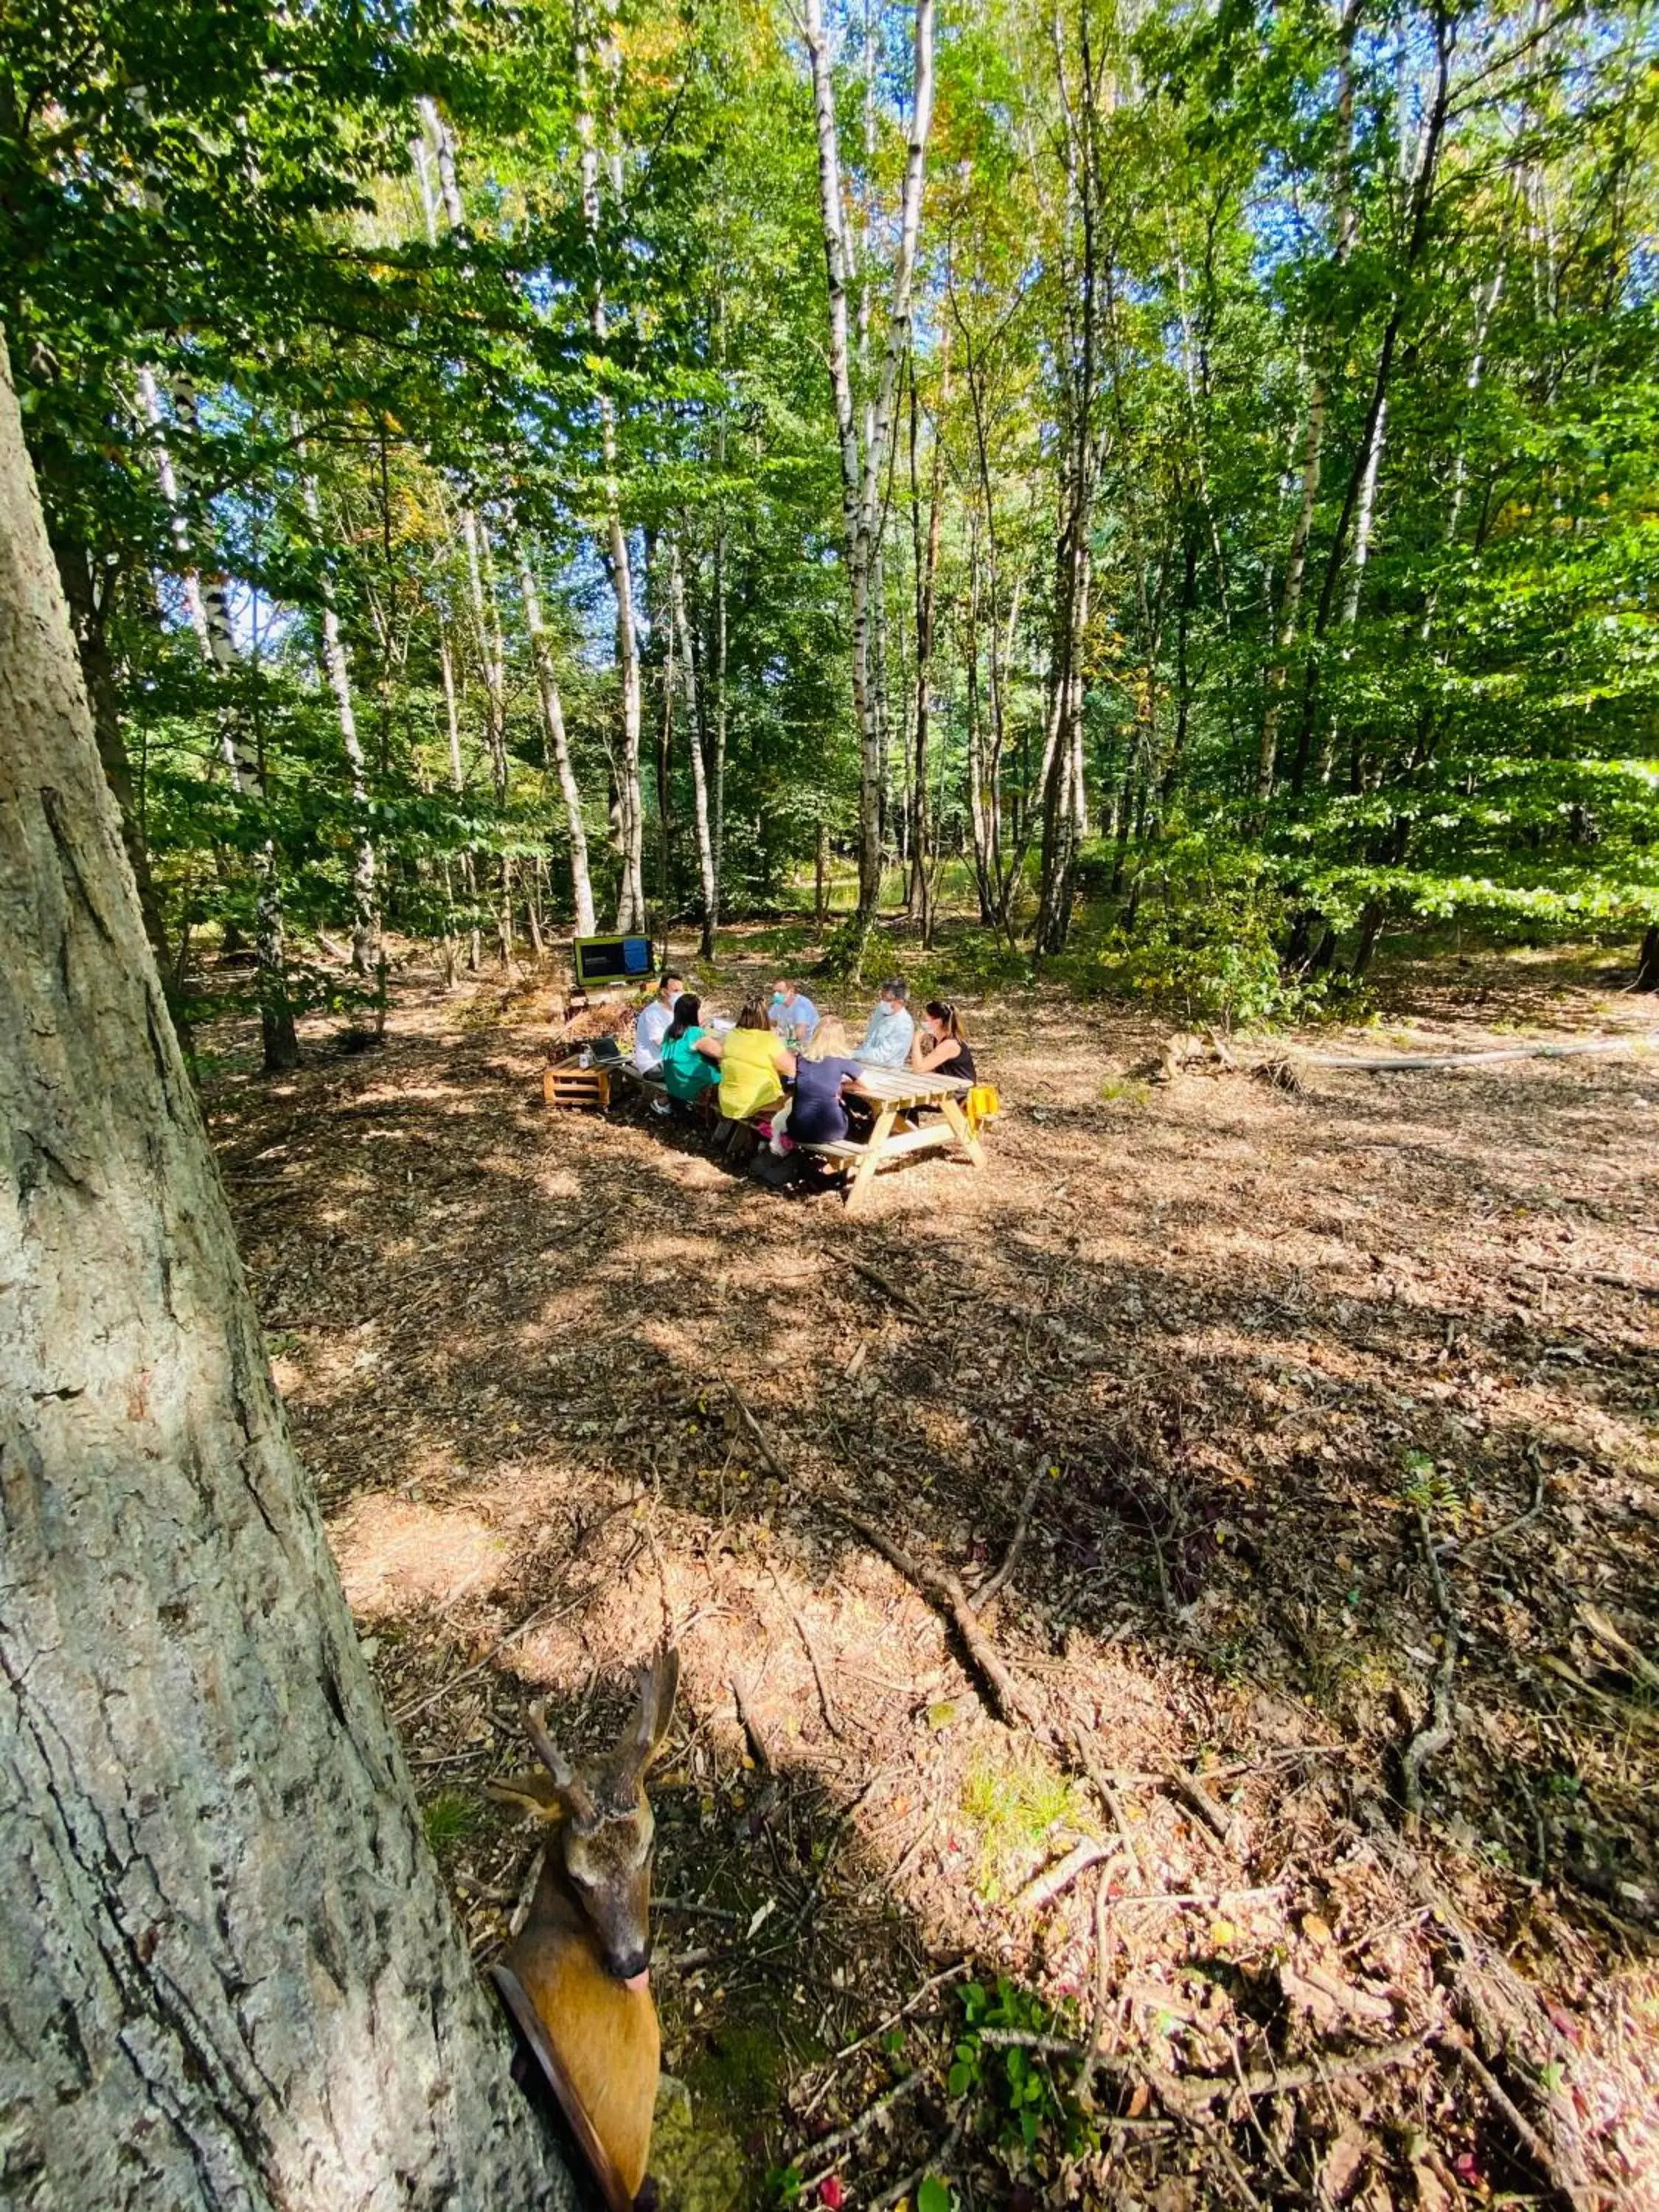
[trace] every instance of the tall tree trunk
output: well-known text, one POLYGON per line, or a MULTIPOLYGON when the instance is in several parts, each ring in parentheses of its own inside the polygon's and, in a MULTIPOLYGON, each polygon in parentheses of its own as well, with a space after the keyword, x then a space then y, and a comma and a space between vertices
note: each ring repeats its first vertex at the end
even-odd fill
POLYGON ((569 843, 572 890, 578 936, 592 937, 598 929, 589 868, 589 858, 580 793, 574 774, 551 646, 545 627, 527 546, 521 539, 518 550, 522 605, 536 671, 548 750, 561 791, 569 843))
MULTIPOLYGON (((465 793, 465 776, 461 750, 459 716, 452 650, 447 629, 441 625, 439 651, 447 714, 449 761, 452 787, 458 798, 465 793)), ((468 963, 470 971, 476 974, 481 966, 481 948, 477 921, 477 874, 474 852, 469 848, 461 854, 461 872, 468 910, 469 952, 468 963)))
MULTIPOLYGON (((374 971, 379 957, 380 931, 376 895, 376 855, 370 830, 367 764, 356 727, 349 668, 330 575, 325 571, 321 581, 321 649, 325 677, 333 695, 350 781, 354 819, 354 890, 353 968, 366 976, 374 971)), ((321 544, 321 508, 316 483, 306 465, 304 441, 297 420, 294 425, 296 453, 301 464, 302 502, 314 539, 321 544)))
MULTIPOLYGON (((618 828, 622 866, 616 927, 620 933, 644 927, 645 917, 642 867, 643 809, 640 779, 642 697, 630 550, 621 514, 616 414, 610 395, 601 392, 599 402, 605 523, 600 546, 615 606, 615 655, 621 702, 622 744, 617 771, 618 828)), ((589 82, 589 52, 585 17, 579 18, 576 66, 581 198, 584 222, 594 265, 589 304, 590 326, 602 354, 608 342, 607 307, 599 267, 600 192, 598 133, 589 82)), ((615 34, 608 26, 600 44, 607 44, 615 34)), ((613 162, 612 187, 619 179, 613 162)))
POLYGON ((147 842, 121 727, 118 690, 108 641, 106 596, 96 589, 90 557, 83 546, 55 542, 53 550, 59 580, 66 599, 99 754, 118 811, 124 842, 133 872, 148 939, 169 996, 169 1009, 185 1042, 189 1040, 175 997, 172 963, 161 905, 149 869, 147 842))
POLYGON ((1290 657, 1297 634, 1309 543, 1320 483, 1326 403, 1323 382, 1316 374, 1310 393, 1303 446, 1300 496, 1274 629, 1273 653, 1267 674, 1267 696, 1261 733, 1255 794, 1263 805, 1272 798, 1276 782, 1279 726, 1290 657))
POLYGON ((933 0, 916 0, 913 100, 900 209, 899 237, 883 360, 865 437, 860 441, 852 387, 848 339, 848 254, 842 204, 843 188, 837 138, 832 62, 823 27, 822 0, 805 0, 803 26, 812 74, 830 318, 830 365, 842 467, 843 516, 852 605, 853 688, 860 739, 859 915, 866 922, 875 913, 881 887, 883 769, 879 704, 873 666, 873 598, 881 511, 880 488, 890 438, 897 374, 909 337, 911 295, 921 215, 926 147, 932 119, 933 0))
MULTIPOLYGON (((145 368, 138 376, 141 398, 152 427, 158 481, 171 513, 173 538, 179 551, 192 627, 210 666, 227 689, 239 684, 246 673, 240 648, 236 642, 223 576, 201 569, 182 502, 154 376, 145 368)), ((268 838, 255 858, 255 953, 264 1067, 267 1073, 284 1073, 299 1064, 299 1047, 287 981, 283 921, 276 847, 268 838)), ((221 702, 220 750, 239 796, 261 801, 264 794, 262 767, 246 736, 240 701, 229 696, 221 702)), ((195 428, 195 396, 182 380, 174 386, 174 404, 187 431, 195 428)))
POLYGON ((708 784, 696 691, 696 670, 691 629, 687 617, 680 541, 677 535, 669 541, 669 596, 672 630, 679 643, 679 659, 687 703, 688 746, 692 775, 695 829, 702 911, 702 955, 708 959, 714 952, 714 921, 717 902, 715 860, 710 825, 708 784))
POLYGON ((1312 646, 1304 696, 1301 745, 1305 748, 1315 716, 1318 689, 1319 653, 1330 623, 1346 551, 1348 534, 1381 445, 1382 428, 1400 336, 1408 307, 1413 274, 1428 243, 1429 221, 1449 105, 1453 31, 1446 17, 1439 14, 1434 18, 1437 56, 1435 92, 1425 125, 1410 202, 1411 218, 1407 243, 1379 349, 1359 444, 1349 475, 1328 556, 1313 627, 1312 646))
POLYGON ((568 2178, 507 2078, 506 2039, 492 2020, 426 1844, 406 1769, 354 1635, 314 1503, 289 1443, 199 1114, 171 1031, 94 744, 3 355, 0 362, 0 1265, 9 1290, 0 1307, 0 1839, 12 1872, 0 1904, 0 1968, 9 2043, 0 2160, 15 2206, 254 2212, 282 2204, 351 2212, 459 2204, 570 2205, 568 2178))
MULTIPOLYGON (((918 459, 920 404, 913 355, 909 386, 909 471, 916 638, 912 761, 910 902, 925 945, 932 944, 931 879, 932 836, 928 798, 928 750, 937 571, 941 537, 943 446, 936 430, 932 460, 928 516, 924 536, 918 459)), ((942 415, 948 393, 949 363, 948 332, 942 349, 940 410, 942 415)))
MULTIPOLYGON (((661 697, 654 766, 658 816, 658 870, 663 966, 669 963, 670 917, 672 907, 672 759, 679 647, 678 630, 673 618, 672 596, 661 572, 663 556, 660 539, 651 531, 645 533, 647 606, 650 609, 653 640, 659 628, 661 632, 661 697)), ((696 747, 696 727, 691 728, 691 744, 696 747)))
MULTIPOLYGON (((711 766, 711 833, 714 898, 704 931, 705 957, 713 956, 720 915, 724 856, 726 812, 726 776, 728 728, 727 673, 728 668, 728 639, 725 564, 726 526, 723 517, 717 520, 712 552, 713 629, 712 679, 714 687, 713 757, 711 766)), ((724 453, 723 430, 720 436, 720 453, 724 453)))

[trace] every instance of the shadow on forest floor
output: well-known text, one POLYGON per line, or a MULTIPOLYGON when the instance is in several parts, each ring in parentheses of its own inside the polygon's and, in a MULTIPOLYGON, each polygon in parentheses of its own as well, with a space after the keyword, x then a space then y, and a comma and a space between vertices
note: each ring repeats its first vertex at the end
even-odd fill
MULTIPOLYGON (((520 1697, 532 1686, 579 1743, 667 1620, 684 1647, 683 1723, 658 1785, 665 2061, 732 2118, 756 2174, 786 2166, 915 2069, 922 2078, 844 2152, 846 2201, 872 2203, 933 2158, 967 2203, 1334 2199, 1448 2204, 1491 2188, 1659 2191, 1659 1847, 1655 1807, 1659 1518, 1651 1168, 1659 1070, 1602 1059, 1374 1079, 1319 1069, 1299 1100, 1234 1076, 1102 1095, 1155 1042, 1151 1027, 1042 993, 968 1008, 979 1055, 1009 1103, 984 1174, 939 1159, 885 1174, 867 1220, 743 1182, 649 1118, 548 1115, 534 995, 466 1008, 410 980, 378 1054, 313 1060, 289 1079, 217 1079, 209 1109, 284 1395, 478 1955, 497 1942, 531 1846, 482 1784, 519 1759, 520 1697), (1073 2062, 1036 2053, 1037 2087, 1009 2087, 1005 2049, 969 2038, 965 2102, 947 2095, 958 1961, 1013 1985, 1014 2033, 1097 2033, 1109 2063, 1084 2116, 1069 2104, 1073 2062), (982 1623, 1029 1716, 1012 1729, 935 1604, 830 1510, 848 1504, 930 1572, 979 1581, 1001 1561, 1030 1497, 1030 1538, 982 1623), (1425 1765, 1423 1826, 1404 1832, 1401 1754, 1431 1710, 1444 1626, 1423 1545, 1428 1528, 1459 1633, 1455 1741, 1425 1765), (1105 1856, 1051 1899, 1033 1885, 1091 1837, 1105 1856), (1002 2148, 1018 2095, 1037 2122, 1032 2150, 1002 2148), (916 1997, 895 2046, 860 2040, 916 1997), (1304 2069, 1300 2089, 1262 2089, 1271 2069, 1304 2069)), ((1596 1027, 1585 996, 1534 1000, 1480 1015, 1596 1027)), ((1437 1032, 1480 1041, 1442 1000, 1437 1032)), ((711 979, 734 999, 757 960, 711 979)))

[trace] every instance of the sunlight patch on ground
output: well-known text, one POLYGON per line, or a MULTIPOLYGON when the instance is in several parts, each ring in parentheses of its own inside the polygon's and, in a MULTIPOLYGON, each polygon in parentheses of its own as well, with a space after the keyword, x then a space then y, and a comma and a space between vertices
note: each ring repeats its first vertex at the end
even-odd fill
POLYGON ((395 1621, 432 1612, 447 1612, 467 1597, 487 1593, 507 1564, 508 1548, 499 1535, 469 1512, 418 1503, 380 1492, 357 1498, 330 1526, 329 1534, 349 1606, 358 1620, 395 1621))

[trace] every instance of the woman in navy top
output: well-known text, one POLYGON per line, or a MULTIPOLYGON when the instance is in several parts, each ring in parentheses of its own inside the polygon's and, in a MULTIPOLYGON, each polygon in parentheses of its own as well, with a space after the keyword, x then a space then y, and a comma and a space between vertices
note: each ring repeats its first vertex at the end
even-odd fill
POLYGON ((848 1132, 848 1118, 842 1097, 843 1085, 860 1079, 861 1065, 848 1055, 848 1042, 843 1024, 831 1015, 822 1019, 809 1047, 797 1059, 794 1096, 787 1122, 787 1135, 796 1145, 818 1145, 844 1140, 848 1132))

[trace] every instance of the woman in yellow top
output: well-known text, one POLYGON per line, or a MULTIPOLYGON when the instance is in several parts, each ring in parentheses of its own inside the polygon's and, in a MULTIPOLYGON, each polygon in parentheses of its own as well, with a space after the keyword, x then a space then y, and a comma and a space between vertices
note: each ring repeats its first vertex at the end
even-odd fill
POLYGON ((720 1064, 719 1102, 721 1115, 727 1120, 741 1121, 781 1100, 784 1095, 780 1076, 795 1074, 795 1054, 780 1043, 763 1008, 749 1002, 740 1011, 735 1027, 722 1036, 704 1035, 696 1040, 696 1051, 720 1064))

